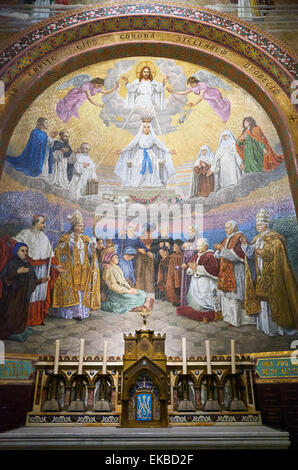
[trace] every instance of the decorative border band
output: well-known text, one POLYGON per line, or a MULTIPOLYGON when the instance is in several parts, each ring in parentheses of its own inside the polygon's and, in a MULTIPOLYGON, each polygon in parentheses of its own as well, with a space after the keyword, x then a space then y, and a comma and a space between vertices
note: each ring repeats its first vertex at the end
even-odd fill
POLYGON ((289 94, 291 81, 298 76, 298 63, 296 58, 290 54, 280 45, 256 29, 251 29, 249 25, 229 17, 205 10, 183 6, 149 3, 147 4, 124 4, 99 8, 76 10, 67 15, 60 15, 37 24, 15 42, 7 46, 0 54, 0 63, 3 67, 3 74, 2 79, 6 85, 10 84, 23 70, 45 54, 67 44, 96 35, 125 31, 150 30, 171 32, 190 35, 194 37, 209 39, 234 50, 252 60, 268 72, 289 94))
POLYGON ((48 425, 52 424, 57 425, 67 425, 65 424, 73 425, 75 424, 80 425, 93 424, 110 425, 114 426, 119 425, 120 421, 120 415, 110 414, 102 415, 94 413, 82 414, 77 413, 75 414, 63 414, 41 413, 27 413, 27 425, 48 425))
POLYGON ((190 424, 225 424, 229 423, 240 424, 261 424, 261 417, 260 413, 231 413, 227 414, 211 413, 206 413, 202 414, 189 414, 185 415, 181 414, 177 415, 169 415, 169 423, 173 425, 177 425, 181 424, 185 425, 190 424))

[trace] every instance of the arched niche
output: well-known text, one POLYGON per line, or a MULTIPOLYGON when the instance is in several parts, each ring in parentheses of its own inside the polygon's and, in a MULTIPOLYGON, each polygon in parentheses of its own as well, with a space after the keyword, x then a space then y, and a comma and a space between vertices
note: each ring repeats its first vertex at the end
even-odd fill
POLYGON ((260 104, 270 117, 279 135, 286 161, 286 165, 296 210, 298 204, 296 195, 298 131, 295 127, 295 107, 291 102, 291 84, 296 77, 297 65, 293 56, 276 40, 241 21, 203 9, 152 2, 145 8, 143 4, 129 5, 111 5, 100 8, 86 8, 63 14, 34 25, 3 45, 0 59, 2 66, 0 77, 5 85, 5 104, 0 106, 1 133, 3 141, 0 155, 2 168, 10 138, 17 123, 32 101, 59 78, 86 65, 109 59, 143 55, 182 59, 192 63, 207 67, 211 70, 222 74, 249 92, 260 104))
POLYGON ((145 355, 131 366, 126 369, 123 373, 122 404, 121 427, 165 427, 168 425, 167 406, 168 395, 167 376, 165 371, 145 355), (142 394, 151 395, 151 414, 149 420, 138 418, 138 398, 142 399, 142 394), (157 415, 154 417, 154 407, 156 407, 157 415), (138 384, 143 377, 144 384, 138 384), (130 406, 133 401, 133 407, 130 406))

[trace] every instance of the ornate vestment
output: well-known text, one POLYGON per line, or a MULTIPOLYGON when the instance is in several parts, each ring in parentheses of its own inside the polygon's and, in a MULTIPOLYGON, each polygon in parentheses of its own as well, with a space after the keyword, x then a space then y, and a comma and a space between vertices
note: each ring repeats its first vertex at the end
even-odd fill
MULTIPOLYGON (((221 256, 220 261, 220 268, 218 278, 218 287, 221 291, 226 292, 234 292, 237 288, 236 281, 234 273, 234 262, 221 256)), ((241 231, 232 236, 226 238, 219 244, 224 248, 222 249, 232 250, 239 259, 239 261, 244 261, 245 255, 241 248, 241 244, 240 239, 242 235, 241 231)))
POLYGON ((246 312, 249 314, 254 314, 261 311, 260 301, 266 301, 270 304, 272 319, 278 325, 289 328, 298 328, 298 312, 297 289, 296 281, 291 269, 287 256, 285 240, 283 236, 271 230, 264 235, 258 234, 252 241, 253 245, 262 236, 263 246, 261 253, 262 267, 261 271, 256 255, 255 258, 255 278, 254 280, 253 272, 246 258, 245 275, 245 296, 246 312))
POLYGON ((215 253, 215 257, 220 260, 220 268, 218 278, 218 288, 221 292, 221 308, 224 321, 229 323, 236 327, 246 324, 254 324, 255 320, 254 317, 246 315, 243 305, 245 294, 245 254, 241 247, 241 240, 242 232, 234 232, 224 239, 221 243, 222 249, 221 251, 217 250, 215 253))
POLYGON ((89 259, 88 247, 91 239, 85 235, 74 235, 75 242, 80 238, 84 245, 84 251, 82 259, 76 242, 71 250, 70 237, 74 234, 67 233, 62 235, 58 242, 57 246, 55 250, 55 255, 59 263, 66 269, 66 273, 61 273, 55 285, 53 293, 53 307, 56 308, 74 306, 80 304, 79 291, 84 292, 82 304, 86 307, 92 309, 100 308, 101 304, 100 299, 100 276, 96 252, 92 252, 92 260, 90 264, 89 259))

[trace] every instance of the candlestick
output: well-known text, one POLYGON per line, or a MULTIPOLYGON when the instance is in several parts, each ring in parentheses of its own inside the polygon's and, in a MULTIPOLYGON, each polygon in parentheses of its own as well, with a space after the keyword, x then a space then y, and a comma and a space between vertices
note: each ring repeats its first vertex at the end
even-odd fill
POLYGON ((56 340, 55 345, 55 352, 54 369, 54 374, 56 375, 58 374, 59 358, 59 354, 60 340, 56 340))
POLYGON ((236 372, 236 365, 235 348, 235 340, 231 340, 231 368, 232 374, 235 374, 236 372))
POLYGON ((182 373, 186 375, 187 373, 187 366, 186 349, 186 338, 182 338, 182 373))
POLYGON ((107 350, 108 342, 106 341, 104 341, 104 350, 103 363, 102 374, 106 374, 107 362, 107 350))
POLYGON ((80 350, 79 357, 78 374, 80 375, 82 374, 83 362, 84 346, 84 339, 80 339, 80 350))
POLYGON ((207 374, 210 375, 211 375, 211 363, 210 346, 210 341, 208 340, 205 341, 206 351, 207 368, 207 374))

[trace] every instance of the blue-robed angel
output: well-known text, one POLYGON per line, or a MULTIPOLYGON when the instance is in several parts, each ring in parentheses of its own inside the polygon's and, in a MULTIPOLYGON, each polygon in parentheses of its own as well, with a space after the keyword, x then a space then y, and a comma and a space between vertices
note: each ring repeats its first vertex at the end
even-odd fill
POLYGON ((29 139, 25 148, 20 155, 15 157, 11 156, 6 156, 6 161, 10 163, 17 171, 22 171, 25 175, 33 177, 41 176, 46 177, 49 175, 49 166, 51 169, 51 162, 49 162, 49 150, 52 146, 54 142, 54 138, 57 134, 57 132, 51 132, 49 136, 46 132, 49 126, 47 118, 40 117, 37 121, 36 128, 31 133, 29 139))

